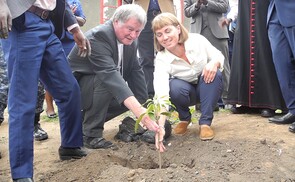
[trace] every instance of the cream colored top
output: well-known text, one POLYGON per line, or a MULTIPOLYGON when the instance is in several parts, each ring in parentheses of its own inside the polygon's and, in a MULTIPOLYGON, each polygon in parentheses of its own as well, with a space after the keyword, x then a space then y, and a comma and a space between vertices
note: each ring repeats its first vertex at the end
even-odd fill
POLYGON ((186 55, 190 63, 190 64, 166 50, 166 49, 162 51, 157 53, 155 60, 154 83, 155 95, 159 97, 165 97, 169 98, 169 78, 172 77, 176 78, 195 84, 198 82, 198 78, 201 74, 206 64, 211 61, 218 61, 220 64, 220 70, 223 71, 224 58, 223 54, 218 50, 203 36, 199 34, 194 33, 190 33, 188 39, 184 44, 186 52, 186 55))
POLYGON ((50 11, 54 9, 56 6, 56 0, 36 0, 34 4, 34 6, 40 7, 41 8, 45 10, 50 10, 50 11))

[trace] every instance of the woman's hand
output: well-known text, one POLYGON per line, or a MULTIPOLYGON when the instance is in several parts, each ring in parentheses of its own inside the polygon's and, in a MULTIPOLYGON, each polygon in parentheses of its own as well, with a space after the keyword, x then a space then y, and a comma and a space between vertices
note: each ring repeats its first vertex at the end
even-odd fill
POLYGON ((217 63, 212 61, 208 63, 207 63, 204 68, 202 72, 202 75, 205 83, 209 83, 213 82, 214 79, 218 68, 219 63, 217 63))
POLYGON ((165 132, 165 131, 164 127, 162 127, 160 126, 159 132, 156 133, 155 138, 155 143, 156 147, 160 152, 164 152, 166 149, 163 143, 165 132))

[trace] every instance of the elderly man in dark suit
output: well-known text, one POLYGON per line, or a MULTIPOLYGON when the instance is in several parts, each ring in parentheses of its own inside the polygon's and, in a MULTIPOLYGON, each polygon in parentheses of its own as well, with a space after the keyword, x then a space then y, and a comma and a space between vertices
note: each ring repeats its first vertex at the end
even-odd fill
POLYGON ((271 0, 269 5, 267 21, 268 25, 268 33, 272 50, 273 59, 279 82, 284 99, 287 107, 289 111, 288 113, 280 117, 269 118, 269 121, 274 123, 281 124, 291 124, 289 131, 295 133, 295 18, 294 20, 295 0, 271 0))
POLYGON ((65 0, 59 0, 55 1, 49 0, 0 0, 0 34, 1 38, 8 38, 11 44, 8 61, 8 72, 10 83, 10 87, 8 99, 9 125, 9 147, 11 172, 13 181, 33 181, 33 140, 34 120, 38 83, 39 78, 54 97, 59 108, 61 135, 61 145, 59 148, 59 155, 61 160, 86 157, 86 152, 80 148, 83 144, 82 139, 80 100, 80 95, 79 86, 70 69, 59 39, 66 28, 72 33, 79 48, 81 56, 86 56, 90 50, 90 44, 81 31, 77 22, 65 0))
MULTIPOLYGON (((147 90, 143 71, 138 61, 135 41, 138 37, 146 22, 146 13, 139 5, 129 4, 123 5, 117 8, 110 21, 96 27, 86 32, 86 36, 90 41, 92 49, 91 55, 84 58, 77 56, 78 49, 75 45, 69 56, 69 62, 74 74, 78 80, 81 88, 82 96, 82 108, 84 116, 83 129, 84 146, 94 149, 115 147, 113 143, 104 139, 103 137, 104 123, 109 120, 130 109, 137 118, 146 111, 140 104, 146 101, 147 97, 147 90)), ((144 117, 142 121, 145 126, 149 129, 155 131, 159 130, 159 126, 148 117, 144 117)))
POLYGON ((227 27, 220 27, 219 21, 224 15, 228 11, 229 5, 229 0, 184 0, 184 8, 185 16, 191 18, 190 27, 190 32, 194 33, 198 33, 202 35, 208 39, 210 43, 220 51, 221 51, 225 58, 224 65, 224 69, 222 73, 223 75, 223 90, 222 97, 223 103, 226 107, 230 107, 227 102, 228 91, 230 74, 229 55, 228 44, 228 39, 229 37, 227 27))

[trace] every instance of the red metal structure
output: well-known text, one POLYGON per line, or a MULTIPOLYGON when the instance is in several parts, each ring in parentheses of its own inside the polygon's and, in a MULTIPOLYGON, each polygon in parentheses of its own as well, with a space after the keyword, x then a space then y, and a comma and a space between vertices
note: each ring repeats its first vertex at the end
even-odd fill
POLYGON ((107 0, 100 0, 100 24, 102 24, 107 20, 109 19, 106 17, 105 16, 105 12, 106 8, 116 9, 117 7, 122 5, 122 0, 117 0, 115 4, 109 5, 107 5, 105 4, 110 2, 107 0))
MULTIPOLYGON (((108 18, 106 17, 105 12, 106 8, 116 9, 117 7, 122 5, 122 0, 117 0, 113 1, 116 3, 109 5, 111 4, 107 4, 112 0, 100 0, 100 24, 104 23, 108 18)), ((177 16, 181 22, 184 22, 184 15, 183 11, 184 5, 184 0, 174 0, 175 7, 177 15, 177 16)))

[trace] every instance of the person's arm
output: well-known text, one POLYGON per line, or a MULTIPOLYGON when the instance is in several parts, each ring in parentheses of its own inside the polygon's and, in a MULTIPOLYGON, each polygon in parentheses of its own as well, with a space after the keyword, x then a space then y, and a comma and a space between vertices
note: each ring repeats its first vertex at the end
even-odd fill
POLYGON ((69 33, 70 31, 73 35, 75 41, 79 49, 78 55, 82 57, 85 57, 90 55, 91 53, 91 47, 89 41, 84 35, 82 31, 79 26, 76 26, 76 27, 70 30, 69 33))
MULTIPOLYGON (((155 138, 155 143, 156 147, 160 152, 164 152, 166 149, 163 143, 164 138, 165 134, 165 124, 167 117, 168 116, 162 115, 161 114, 159 121, 158 120, 159 124, 158 122, 159 128, 159 132, 156 133, 155 138)), ((166 109, 164 108, 162 108, 161 112, 166 112, 166 109)))
POLYGON ((229 1, 227 0, 218 1, 212 0, 199 0, 203 2, 201 3, 206 7, 208 11, 216 13, 227 13, 229 6, 229 1))
POLYGON ((202 45, 205 47, 208 59, 208 63, 205 66, 202 72, 202 75, 204 79, 205 83, 212 83, 215 78, 217 70, 218 69, 222 70, 223 68, 224 61, 224 57, 222 53, 211 44, 206 38, 202 36, 200 40, 202 45))
MULTIPOLYGON (((146 112, 146 108, 143 107, 134 96, 131 96, 127 98, 123 102, 125 106, 138 118, 143 114, 146 112)), ((143 125, 147 127, 148 129, 153 131, 158 132, 159 128, 158 124, 152 120, 149 116, 145 115, 142 119, 141 121, 143 125)))
POLYGON ((84 14, 81 3, 79 3, 81 2, 77 0, 75 4, 70 6, 74 15, 75 15, 77 21, 80 27, 82 27, 86 22, 86 16, 84 14))
POLYGON ((0 0, 0 38, 3 39, 3 38, 6 39, 8 38, 8 32, 11 31, 12 23, 12 17, 9 8, 8 8, 6 0, 0 0))
POLYGON ((238 14, 238 1, 235 2, 230 2, 230 10, 227 14, 225 18, 224 16, 220 21, 220 23, 222 27, 226 25, 227 26, 231 25, 229 24, 236 21, 238 14))
POLYGON ((85 57, 90 55, 91 53, 91 47, 89 41, 84 35, 78 24, 76 19, 72 12, 72 11, 68 3, 66 3, 65 14, 65 26, 66 26, 68 31, 73 34, 74 40, 77 45, 79 49, 78 55, 82 57, 85 57))
POLYGON ((197 0, 197 1, 193 3, 192 0, 184 0, 184 12, 185 16, 189 18, 190 17, 192 17, 198 14, 199 13, 201 12, 199 11, 202 3, 200 0, 197 0))
POLYGON ((82 18, 83 17, 76 16, 76 19, 80 27, 81 27, 86 23, 86 19, 82 18))
MULTIPOLYGON (((154 81, 153 81, 155 93, 155 97, 160 99, 164 101, 169 101, 169 90, 170 92, 169 80, 170 76, 167 70, 169 70, 169 60, 168 62, 164 52, 159 51, 154 61, 155 65, 154 74, 154 81)), ((160 114, 160 119, 159 117, 158 124, 160 129, 158 133, 156 133, 155 137, 155 141, 159 141, 160 142, 156 142, 156 147, 160 152, 164 152, 166 149, 163 143, 164 138, 165 134, 165 124, 167 117, 168 116, 164 115, 160 114)), ((160 113, 167 112, 169 111, 169 105, 165 105, 164 107, 161 107, 160 113)))
MULTIPOLYGON (((164 129, 165 124, 166 116, 162 115, 160 117, 159 124, 158 124, 151 119, 148 115, 144 115, 141 121, 142 124, 150 130, 154 131, 156 133, 155 138, 155 143, 156 147, 160 152, 164 152, 166 149, 163 143, 163 141, 165 133, 165 127, 164 129)), ((146 113, 146 108, 145 108, 138 102, 134 96, 131 96, 124 100, 124 104, 138 119, 142 114, 146 113)))

